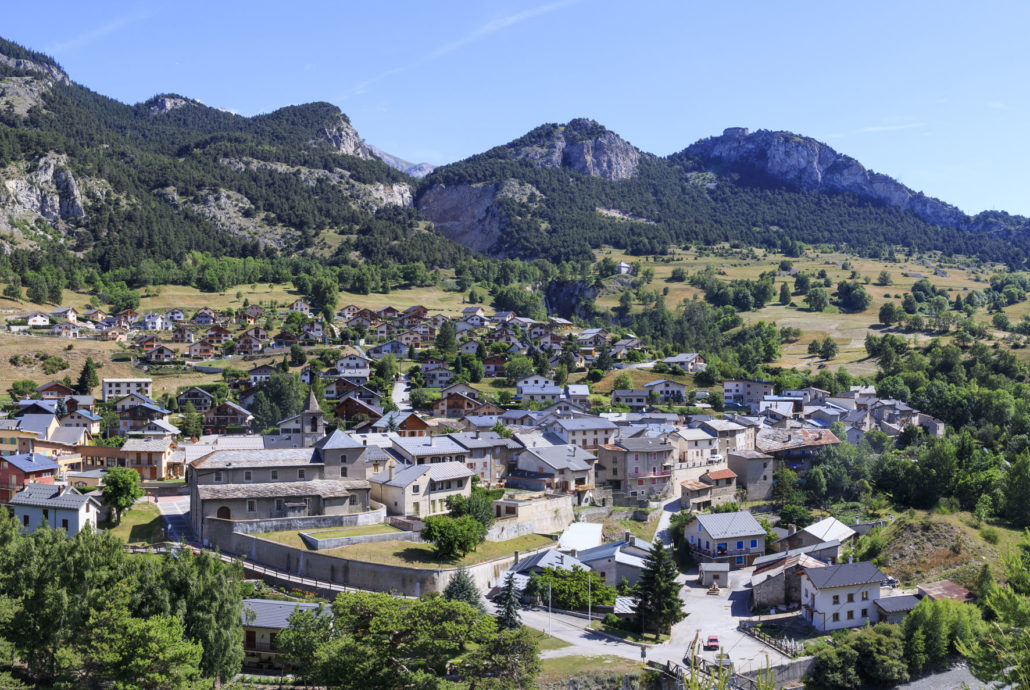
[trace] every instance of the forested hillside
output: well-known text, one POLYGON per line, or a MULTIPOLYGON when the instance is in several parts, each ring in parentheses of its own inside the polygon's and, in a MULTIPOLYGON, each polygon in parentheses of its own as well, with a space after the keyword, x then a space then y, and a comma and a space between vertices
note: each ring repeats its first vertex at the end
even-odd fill
MULTIPOLYGON (((546 125, 511 143, 436 170, 422 182, 416 203, 447 235, 468 243, 466 225, 477 225, 494 238, 488 251, 501 256, 544 256, 553 260, 575 260, 606 243, 638 255, 663 254, 670 244, 712 244, 723 240, 787 250, 795 241, 844 246, 875 257, 894 244, 919 250, 939 249, 949 254, 975 255, 1016 266, 1024 265, 1030 244, 1025 219, 986 213, 972 220, 951 207, 908 190, 888 177, 870 174, 877 184, 905 191, 906 205, 875 197, 861 186, 805 185, 802 173, 764 165, 773 154, 753 146, 744 156, 716 158, 701 143, 664 159, 639 152, 632 174, 613 179, 574 164, 567 156, 569 145, 553 133, 575 128, 577 141, 593 140, 595 155, 604 139, 616 136, 596 123, 577 119, 567 125, 546 125), (465 197, 482 209, 478 217, 461 218, 450 212, 448 197, 465 197), (498 193, 503 184, 519 186, 520 194, 498 193), (948 209, 951 213, 920 213, 927 207, 948 209)), ((781 136, 768 145, 791 145, 836 157, 865 172, 861 166, 813 140, 775 132, 781 136)), ((606 150, 610 157, 626 159, 628 145, 606 150)))
POLYGON ((161 95, 135 106, 125 105, 67 80, 53 59, 0 40, 0 176, 6 184, 0 188, 0 244, 46 250, 13 261, 54 262, 64 248, 72 250, 88 265, 107 270, 139 266, 145 261, 182 260, 192 251, 240 257, 315 251, 331 263, 349 263, 358 255, 376 263, 420 261, 435 266, 448 266, 469 253, 435 234, 410 205, 412 180, 371 155, 339 108, 325 102, 289 107, 248 119, 175 95, 161 95))

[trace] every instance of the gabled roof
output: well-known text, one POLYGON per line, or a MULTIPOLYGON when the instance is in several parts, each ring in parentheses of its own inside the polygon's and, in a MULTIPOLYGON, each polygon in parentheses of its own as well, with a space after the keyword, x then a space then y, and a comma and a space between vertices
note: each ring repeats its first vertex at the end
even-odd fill
POLYGON ((549 549, 521 559, 511 568, 511 572, 524 572, 536 569, 553 568, 559 570, 571 570, 577 566, 585 570, 592 570, 589 566, 568 554, 563 553, 554 549, 549 549))
POLYGON ((844 587, 883 582, 886 577, 875 565, 869 562, 858 562, 815 568, 806 568, 805 573, 816 589, 823 589, 844 587))
POLYGON ((49 484, 29 483, 22 490, 12 496, 9 503, 15 505, 30 506, 48 508, 77 510, 83 505, 89 502, 96 504, 96 500, 87 495, 79 493, 76 489, 49 484))
POLYGON ((43 471, 56 470, 59 468, 58 464, 43 455, 35 453, 25 453, 23 454, 14 454, 2 457, 2 460, 9 463, 24 473, 34 473, 43 471))
POLYGON ((713 539, 725 539, 756 535, 766 535, 765 530, 749 511, 738 511, 729 513, 698 514, 695 518, 713 539))
MULTIPOLYGON (((244 599, 241 621, 244 626, 280 630, 289 626, 289 618, 296 610, 310 610, 314 611, 319 608, 319 604, 257 599, 244 599)), ((322 615, 332 616, 331 608, 325 607, 322 615)))
POLYGON ((837 550, 840 546, 840 541, 829 541, 789 550, 784 552, 780 552, 757 557, 753 562, 755 568, 795 555, 805 554, 809 554, 820 551, 831 549, 837 550))
POLYGON ((920 601, 919 597, 910 594, 908 595, 903 595, 886 597, 875 600, 875 604, 883 613, 888 614, 907 612, 913 610, 920 601))
POLYGON ((855 535, 855 531, 832 516, 823 519, 802 529, 801 531, 811 534, 822 542, 834 540, 843 542, 855 535))
POLYGON ((361 449, 365 447, 351 436, 337 429, 314 444, 315 448, 321 450, 342 450, 361 449))
POLYGON ((575 471, 586 471, 592 467, 592 461, 596 460, 596 456, 575 445, 567 444, 565 445, 541 446, 527 448, 526 452, 537 457, 546 465, 555 470, 569 469, 575 471))
POLYGON ((611 430, 616 429, 616 425, 609 420, 598 417, 582 417, 578 418, 564 418, 557 420, 556 424, 567 431, 582 430, 592 430, 596 429, 605 430, 611 430))

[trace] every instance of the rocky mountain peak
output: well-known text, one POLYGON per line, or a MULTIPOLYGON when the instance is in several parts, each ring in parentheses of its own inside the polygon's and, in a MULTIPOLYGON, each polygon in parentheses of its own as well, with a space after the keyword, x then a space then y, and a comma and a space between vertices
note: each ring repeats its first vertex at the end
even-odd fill
POLYGON ((364 143, 356 130, 351 124, 349 120, 342 112, 338 112, 337 116, 330 119, 323 128, 321 134, 323 139, 329 143, 336 152, 354 156, 364 159, 370 159, 374 157, 368 146, 364 143))
POLYGON ((809 191, 848 192, 911 212, 929 223, 962 228, 968 221, 967 215, 955 207, 911 189, 889 177, 867 169, 855 159, 839 153, 824 143, 786 131, 759 130, 753 133, 741 126, 724 129, 723 135, 700 140, 676 156, 696 159, 703 165, 717 170, 726 169, 757 175, 809 191))
POLYGON ((531 161, 541 167, 561 167, 584 174, 612 180, 627 179, 634 176, 639 165, 640 151, 613 132, 590 119, 577 118, 564 125, 550 124, 539 127, 507 146, 511 157, 531 161))
POLYGON ((182 107, 199 104, 198 102, 175 94, 160 94, 145 102, 150 114, 157 115, 168 112, 182 107))

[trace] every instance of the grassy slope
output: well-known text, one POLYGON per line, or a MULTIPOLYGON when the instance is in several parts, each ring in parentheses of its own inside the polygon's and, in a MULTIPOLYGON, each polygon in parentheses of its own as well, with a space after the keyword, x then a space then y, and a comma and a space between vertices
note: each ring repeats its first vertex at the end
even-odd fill
MULTIPOLYGON (((781 260, 789 260, 797 270, 814 273, 825 269, 835 288, 838 281, 851 279, 851 271, 840 269, 841 262, 848 261, 859 275, 858 281, 868 277, 871 282, 865 286, 873 301, 869 309, 857 314, 836 313, 833 308, 823 313, 812 313, 806 309, 801 295, 794 295, 793 306, 781 306, 778 302, 779 285, 785 281, 793 289, 793 277, 777 277, 775 298, 762 310, 741 314, 746 322, 771 321, 782 327, 799 327, 804 333, 797 343, 784 345, 780 364, 790 367, 814 368, 822 361, 807 355, 808 342, 816 338, 834 337, 840 348, 840 355, 828 365, 831 370, 844 366, 854 375, 873 374, 876 365, 865 357, 864 339, 871 326, 876 325, 879 308, 888 301, 900 304, 902 295, 920 278, 903 275, 907 273, 921 273, 935 285, 961 294, 974 289, 984 289, 992 272, 987 266, 979 270, 967 270, 959 266, 930 260, 931 267, 911 261, 891 262, 857 258, 838 253, 817 253, 810 250, 805 257, 792 258, 776 253, 754 249, 755 258, 750 258, 751 250, 739 250, 729 257, 699 254, 696 250, 686 251, 676 250, 666 262, 642 261, 642 266, 655 269, 655 278, 647 289, 670 289, 665 302, 671 307, 686 299, 703 298, 703 292, 684 282, 666 282, 673 270, 678 267, 691 274, 710 266, 725 273, 718 276, 721 280, 756 279, 764 272, 777 270, 781 260), (894 282, 891 286, 879 286, 875 284, 881 270, 887 270, 894 282), (935 277, 932 266, 943 266, 947 277, 935 277)), ((635 262, 643 258, 630 256, 617 250, 605 249, 597 253, 598 259, 607 256, 616 261, 635 262)), ((1021 320, 1024 314, 1030 314, 1030 301, 1009 306, 1006 311, 1014 322, 1021 320)), ((617 307, 619 292, 614 291, 597 299, 598 306, 609 308, 617 307)), ((974 318, 989 324, 989 315, 981 309, 974 318)), ((1020 358, 1030 358, 1030 351, 1016 350, 1020 358)), ((927 340, 927 336, 919 335, 918 340, 927 340)))
POLYGON ((141 503, 136 505, 123 515, 121 522, 112 527, 106 524, 100 527, 109 528, 112 533, 126 543, 147 543, 158 541, 164 537, 163 520, 157 507, 150 503, 141 503))
POLYGON ((479 545, 477 550, 455 561, 443 561, 437 558, 432 545, 400 541, 388 541, 351 545, 327 551, 325 553, 351 559, 419 568, 434 568, 442 566, 472 565, 511 554, 515 551, 524 552, 553 543, 548 537, 532 534, 501 542, 485 542, 479 545))

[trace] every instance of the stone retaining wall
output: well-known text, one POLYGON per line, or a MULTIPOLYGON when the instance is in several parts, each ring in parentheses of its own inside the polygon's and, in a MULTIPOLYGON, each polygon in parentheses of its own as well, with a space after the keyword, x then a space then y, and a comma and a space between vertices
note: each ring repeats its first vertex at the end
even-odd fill
POLYGON ((392 532, 379 534, 357 535, 346 537, 321 538, 300 531, 299 536, 309 548, 319 551, 334 549, 353 544, 386 541, 407 541, 415 543, 424 543, 418 532, 392 532))
MULTIPOLYGON (((280 531, 298 531, 325 528, 360 526, 384 523, 385 517, 385 507, 372 501, 372 510, 366 512, 338 515, 308 516, 301 517, 271 518, 255 520, 221 520, 233 524, 232 531, 237 533, 246 534, 280 531)), ((209 534, 207 540, 216 545, 221 545, 209 534)))

